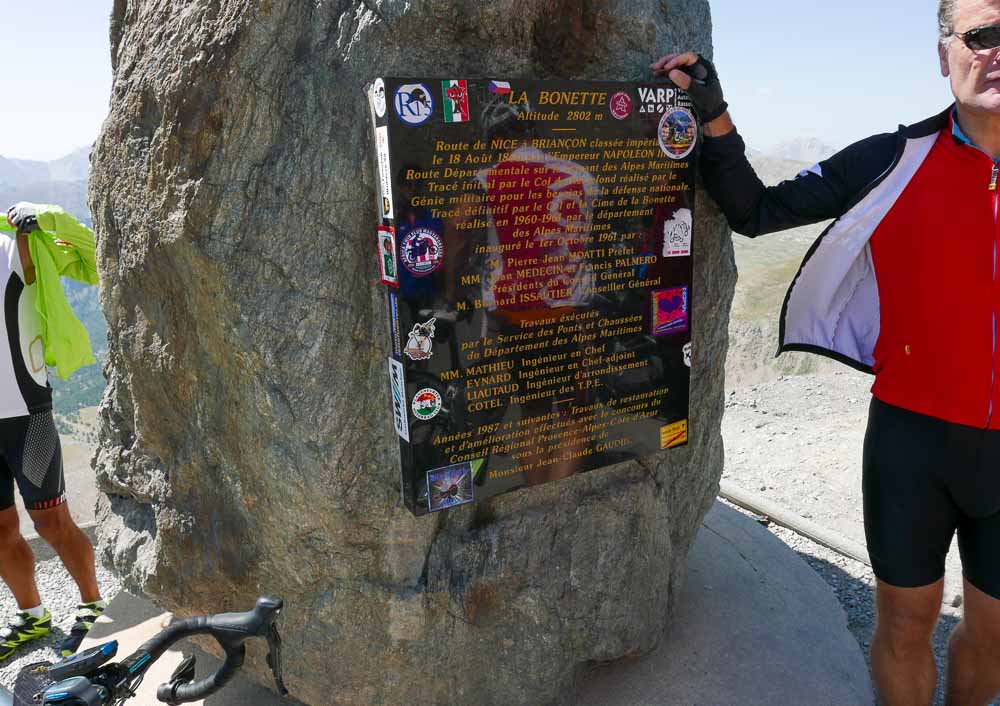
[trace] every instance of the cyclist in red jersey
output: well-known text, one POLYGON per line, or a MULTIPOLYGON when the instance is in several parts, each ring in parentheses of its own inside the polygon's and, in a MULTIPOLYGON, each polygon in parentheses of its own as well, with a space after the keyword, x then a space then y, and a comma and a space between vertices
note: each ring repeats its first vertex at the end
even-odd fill
POLYGON ((669 54, 650 67, 689 92, 705 128, 701 165, 706 186, 736 231, 751 236, 835 218, 810 251, 790 288, 781 315, 780 350, 820 352, 876 376, 863 460, 864 515, 868 550, 877 579, 877 625, 872 644, 872 671, 884 705, 931 704, 938 677, 930 642, 941 610, 945 556, 956 532, 964 573, 964 617, 950 638, 946 696, 949 706, 983 706, 1000 692, 1000 332, 1000 0, 939 0, 941 74, 949 79, 956 103, 939 115, 892 133, 867 138, 784 183, 766 189, 752 170, 727 108, 714 66, 694 53, 669 54))

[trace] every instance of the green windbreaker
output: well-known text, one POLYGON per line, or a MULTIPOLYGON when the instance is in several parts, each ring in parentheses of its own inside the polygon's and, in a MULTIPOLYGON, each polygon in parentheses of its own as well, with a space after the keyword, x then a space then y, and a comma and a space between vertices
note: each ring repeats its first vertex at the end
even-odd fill
MULTIPOLYGON (((52 367, 61 379, 67 379, 79 368, 95 362, 88 332, 74 314, 64 293, 60 276, 66 276, 88 285, 98 285, 95 252, 95 238, 92 231, 57 206, 38 204, 37 217, 39 228, 28 235, 30 253, 36 270, 36 309, 40 317, 46 364, 52 367)), ((0 231, 15 233, 0 214, 0 231)))

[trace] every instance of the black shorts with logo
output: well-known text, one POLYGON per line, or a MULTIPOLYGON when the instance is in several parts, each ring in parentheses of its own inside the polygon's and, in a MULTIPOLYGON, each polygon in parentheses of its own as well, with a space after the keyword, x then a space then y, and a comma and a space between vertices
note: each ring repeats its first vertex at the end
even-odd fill
POLYGON ((965 578, 974 586, 994 598, 1000 598, 1000 430, 984 430, 948 422, 890 405, 873 398, 864 448, 863 477, 865 528, 869 553, 877 578, 896 587, 918 587, 934 583, 944 576, 945 559, 956 531, 965 578))
POLYGON ((51 412, 47 411, 24 416, 0 419, 0 511, 14 505, 14 483, 16 482, 27 509, 32 510, 48 509, 65 502, 65 485, 60 441, 51 412))

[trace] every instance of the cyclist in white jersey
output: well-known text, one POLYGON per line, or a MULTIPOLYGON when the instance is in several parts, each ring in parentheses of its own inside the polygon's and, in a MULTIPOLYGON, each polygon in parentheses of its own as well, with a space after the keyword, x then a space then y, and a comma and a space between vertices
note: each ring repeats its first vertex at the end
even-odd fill
POLYGON ((21 203, 7 211, 7 223, 17 229, 16 238, 0 233, 0 309, 4 325, 0 327, 0 576, 13 593, 20 609, 7 628, 0 630, 0 661, 9 658, 21 645, 49 634, 52 616, 42 604, 34 578, 34 555, 20 532, 20 522, 14 503, 15 482, 39 535, 52 546, 79 587, 82 600, 77 613, 77 622, 60 647, 64 655, 75 652, 87 631, 106 606, 97 584, 94 551, 89 539, 72 520, 66 501, 61 446, 52 415, 52 391, 48 383, 41 320, 36 309, 35 269, 29 249, 28 234, 38 227, 33 204, 21 203))

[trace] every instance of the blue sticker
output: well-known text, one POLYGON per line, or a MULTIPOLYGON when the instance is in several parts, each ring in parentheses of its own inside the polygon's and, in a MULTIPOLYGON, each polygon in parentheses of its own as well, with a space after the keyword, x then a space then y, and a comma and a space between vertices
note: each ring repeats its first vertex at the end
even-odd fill
POLYGON ((410 125, 419 125, 427 121, 432 115, 434 111, 434 101, 431 91, 423 84, 406 84, 397 89, 394 99, 394 109, 399 118, 410 125))
POLYGON ((676 160, 684 159, 694 150, 697 139, 697 124, 693 114, 685 108, 677 107, 664 114, 659 122, 658 131, 659 143, 664 153, 670 158, 676 160))

